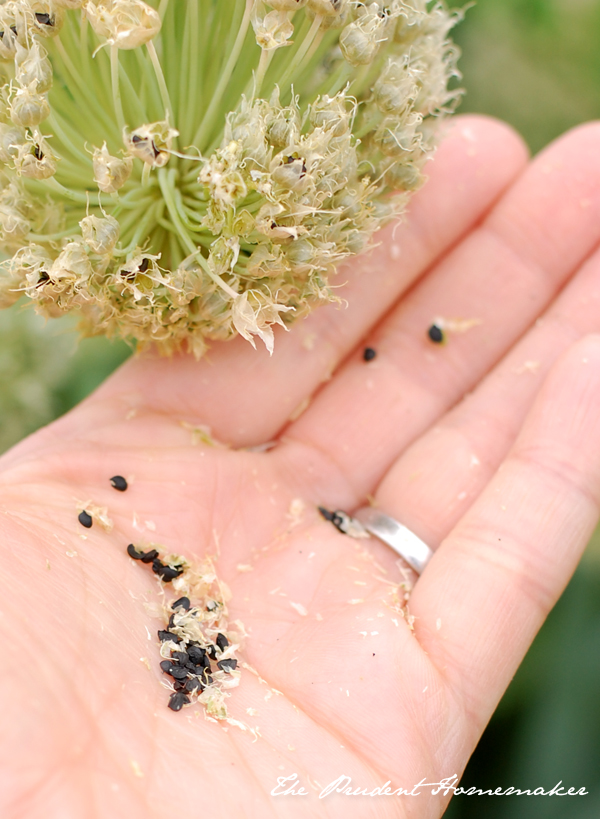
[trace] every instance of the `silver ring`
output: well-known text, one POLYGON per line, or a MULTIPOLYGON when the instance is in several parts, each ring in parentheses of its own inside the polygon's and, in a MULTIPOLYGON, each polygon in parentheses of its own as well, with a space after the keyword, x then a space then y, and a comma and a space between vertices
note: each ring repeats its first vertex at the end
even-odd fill
POLYGON ((433 551, 419 538, 406 527, 391 517, 372 507, 363 507, 357 511, 353 517, 368 533, 378 538, 392 548, 416 573, 420 575, 433 555, 433 551))

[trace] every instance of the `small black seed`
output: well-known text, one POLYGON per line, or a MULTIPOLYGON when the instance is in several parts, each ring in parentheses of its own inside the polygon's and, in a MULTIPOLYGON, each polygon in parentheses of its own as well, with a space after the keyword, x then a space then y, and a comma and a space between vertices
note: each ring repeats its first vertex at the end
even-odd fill
POLYGON ((197 665, 203 665, 206 654, 205 650, 198 646, 189 646, 187 650, 188 655, 191 661, 197 665))
POLYGON ((210 645, 206 650, 206 651, 208 655, 211 659, 216 660, 217 657, 216 652, 216 648, 214 645, 210 645))
POLYGON ((141 557, 141 561, 146 564, 154 562, 158 556, 158 551, 153 549, 147 552, 141 557))
POLYGON ((334 517, 334 513, 319 505, 318 510, 323 518, 327 521, 332 522, 334 517))
POLYGON ((139 272, 145 272, 148 270, 149 264, 149 260, 148 258, 144 258, 138 268, 139 272))
POLYGON ((168 626, 170 628, 174 626, 175 624, 175 622, 174 615, 172 614, 169 619, 168 626))
POLYGON ((206 654, 201 665, 197 666, 199 667, 203 666, 204 668, 207 672, 211 672, 212 668, 211 670, 210 660, 207 654, 206 654))
POLYGON ((166 630, 158 630, 158 636, 160 641, 163 642, 170 640, 176 642, 180 642, 181 638, 175 634, 166 630))
POLYGON ((144 560, 145 555, 143 551, 138 551, 132 543, 127 546, 127 552, 132 559, 137 560, 144 560))
POLYGON ((117 475, 110 478, 110 482, 111 486, 121 492, 125 491, 128 487, 127 481, 124 477, 117 475))
POLYGON ((136 144, 142 141, 145 141, 145 139, 144 139, 138 135, 135 135, 135 133, 132 137, 132 141, 135 145, 136 144))
POLYGON ((237 659, 225 659, 217 662, 217 666, 224 671, 228 671, 232 670, 236 668, 238 663, 237 659))
POLYGON ((36 21, 43 25, 54 26, 54 18, 50 14, 46 13, 35 13, 36 21))
POLYGON ((363 354, 363 359, 365 362, 369 362, 375 358, 377 354, 375 349, 368 347, 364 349, 363 354))
POLYGON ((152 569, 155 573, 160 574, 164 568, 164 565, 160 559, 156 558, 155 557, 152 561, 152 569))
POLYGON ((175 601, 171 606, 172 611, 173 610, 179 607, 184 608, 187 612, 190 608, 190 602, 189 598, 184 596, 175 601))
POLYGON ((39 161, 43 160, 44 156, 44 155, 39 146, 40 145, 35 145, 34 150, 34 154, 35 158, 39 161))
POLYGON ((189 658, 187 652, 181 651, 172 651, 171 658, 184 665, 189 662, 189 658))
POLYGON ((219 632, 216 639, 216 643, 219 648, 223 651, 229 644, 229 642, 225 635, 219 632))
POLYGON ((173 685, 174 689, 177 691, 182 691, 186 690, 186 683, 180 680, 174 680, 173 685))
POLYGON ((184 680, 188 677, 189 673, 187 669, 174 665, 172 665, 170 671, 168 672, 173 678, 177 679, 184 680))
POLYGON ((81 524, 86 528, 91 528, 93 523, 92 517, 84 510, 79 514, 78 519, 81 524))
POLYGON ((188 704, 190 700, 188 695, 182 692, 174 692, 171 696, 169 700, 168 706, 171 710, 176 711, 180 711, 184 704, 188 704))
POLYGON ((185 683, 185 689, 189 692, 193 692, 197 690, 203 690, 203 684, 197 677, 188 679, 185 683))
POLYGON ((169 674, 172 664, 170 660, 164 660, 160 662, 160 667, 163 672, 169 674))
MULTIPOLYGON (((163 581, 169 582, 183 574, 183 569, 179 568, 174 568, 167 566, 163 566, 161 570, 157 572, 163 581)), ((154 568, 154 562, 153 564, 153 570, 154 568)))
POLYGON ((444 340, 444 334, 442 329, 436 324, 432 324, 428 330, 428 336, 431 341, 435 343, 442 343, 444 340))

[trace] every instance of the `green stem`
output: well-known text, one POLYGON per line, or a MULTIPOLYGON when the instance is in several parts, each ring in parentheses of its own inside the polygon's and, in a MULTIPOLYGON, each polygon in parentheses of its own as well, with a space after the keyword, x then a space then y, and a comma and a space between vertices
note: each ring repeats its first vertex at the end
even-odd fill
POLYGON ((174 111, 160 62, 153 42, 149 41, 146 45, 154 70, 158 84, 163 104, 165 108, 165 117, 168 121, 169 115, 174 116, 174 111))
POLYGON ((201 148, 205 141, 210 136, 214 123, 215 117, 219 109, 222 97, 229 83, 241 53, 249 26, 253 4, 253 0, 246 0, 246 9, 233 47, 207 110, 191 142, 201 148))
POLYGON ((286 88, 289 82, 299 65, 303 62, 305 58, 310 59, 310 58, 320 43, 325 31, 321 26, 322 18, 317 15, 314 19, 307 35, 288 67, 281 78, 278 82, 280 89, 286 88))
POLYGON ((173 224, 176 228, 184 245, 192 255, 198 251, 197 246, 187 232, 185 227, 182 222, 172 194, 172 190, 169 183, 173 178, 165 168, 161 168, 158 172, 158 181, 170 216, 173 224))
POLYGON ((112 90, 115 112, 119 129, 122 135, 126 125, 121 99, 119 77, 119 57, 117 45, 112 45, 110 48, 111 72, 112 90))

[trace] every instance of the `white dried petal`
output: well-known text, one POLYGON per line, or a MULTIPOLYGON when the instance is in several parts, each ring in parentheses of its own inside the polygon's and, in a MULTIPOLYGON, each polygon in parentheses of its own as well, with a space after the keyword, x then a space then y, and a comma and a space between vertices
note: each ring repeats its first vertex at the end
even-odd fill
POLYGON ((285 12, 276 11, 272 11, 267 13, 264 17, 257 16, 253 17, 252 22, 256 37, 257 44, 265 51, 276 49, 285 46, 290 45, 289 40, 293 33, 294 29, 293 25, 285 12))
POLYGON ((133 164, 133 159, 129 156, 122 158, 115 157, 109 154, 105 141, 101 149, 95 148, 93 155, 93 164, 94 178, 100 190, 106 193, 113 193, 120 189, 128 180, 132 170, 133 164))
POLYGON ((38 125, 50 115, 50 108, 47 96, 44 94, 36 94, 35 81, 26 87, 18 89, 12 100, 9 113, 12 120, 15 124, 25 127, 30 127, 38 125))
POLYGON ((82 232, 83 239, 93 252, 100 255, 109 254, 112 252, 119 238, 120 228, 118 221, 113 216, 106 216, 101 218, 94 215, 89 215, 79 222, 82 232))
POLYGON ((90 0, 85 5, 85 12, 93 29, 97 34, 106 38, 108 43, 122 49, 134 49, 147 43, 157 35, 161 27, 161 21, 158 12, 142 0, 104 0, 100 5, 90 0))
POLYGON ((53 70, 45 49, 38 42, 33 42, 30 48, 26 49, 17 44, 15 59, 16 72, 15 77, 18 83, 23 87, 29 87, 34 93, 43 94, 51 88, 53 80, 53 70))
POLYGON ((22 176, 35 179, 48 179, 56 173, 56 167, 57 159, 52 152, 47 143, 42 137, 36 142, 34 136, 33 138, 17 148, 17 153, 14 159, 14 167, 18 176, 22 176))
POLYGON ((171 127, 167 120, 143 125, 124 135, 124 142, 129 154, 141 160, 152 167, 163 167, 169 160, 173 139, 178 136, 179 132, 171 127))
POLYGON ((18 153, 18 148, 26 143, 26 135, 24 130, 14 125, 5 123, 0 123, 0 161, 8 164, 12 162, 18 153))

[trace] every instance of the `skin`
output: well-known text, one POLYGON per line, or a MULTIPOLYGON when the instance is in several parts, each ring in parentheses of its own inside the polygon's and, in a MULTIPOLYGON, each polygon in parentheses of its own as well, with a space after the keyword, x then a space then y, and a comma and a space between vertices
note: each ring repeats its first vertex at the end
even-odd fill
POLYGON ((599 515, 600 461, 600 124, 588 124, 564 136, 530 163, 521 140, 507 126, 485 118, 463 117, 449 125, 424 189, 415 197, 402 227, 385 229, 378 248, 337 274, 348 308, 324 307, 277 338, 273 357, 241 340, 213 346, 206 359, 135 357, 71 413, 19 444, 0 461, 1 619, 0 814, 7 819, 194 816, 285 817, 440 817, 451 794, 369 798, 333 794, 319 801, 319 789, 345 773, 358 788, 413 786, 461 773, 498 701, 544 619, 573 573, 599 515), (230 715, 260 729, 260 736, 205 720, 198 705, 173 714, 168 708, 154 631, 162 626, 142 605, 158 598, 155 576, 124 551, 128 542, 158 542, 190 559, 220 550, 218 573, 231 589, 230 613, 250 632, 241 655, 267 682, 246 671, 229 701, 230 715), (318 516, 316 505, 352 512, 369 497, 431 545, 436 554, 414 586, 404 618, 392 605, 391 591, 403 576, 390 549, 376 540, 352 541, 318 516), (482 321, 438 346, 427 339, 426 329, 437 316, 482 321), (108 508, 115 528, 84 530, 77 521, 77 501, 91 500, 108 508), (278 778, 295 774, 308 796, 272 796, 278 778), (208 426, 221 446, 192 445, 192 432, 180 422, 208 426), (108 483, 114 473, 130 477, 130 489, 120 494, 108 483), (361 358, 365 345, 378 351, 369 364, 361 358), (266 452, 248 450, 274 440, 266 452))

